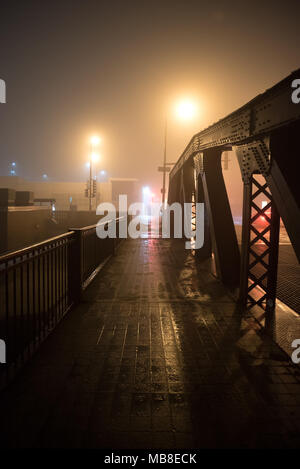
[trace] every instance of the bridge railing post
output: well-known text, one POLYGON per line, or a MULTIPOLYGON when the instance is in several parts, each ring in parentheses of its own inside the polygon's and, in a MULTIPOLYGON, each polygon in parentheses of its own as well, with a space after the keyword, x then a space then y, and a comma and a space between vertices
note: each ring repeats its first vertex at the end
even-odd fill
POLYGON ((80 302, 82 289, 82 269, 83 265, 82 260, 82 230, 78 229, 69 230, 75 233, 69 246, 68 257, 68 282, 69 292, 71 303, 76 304, 80 302))

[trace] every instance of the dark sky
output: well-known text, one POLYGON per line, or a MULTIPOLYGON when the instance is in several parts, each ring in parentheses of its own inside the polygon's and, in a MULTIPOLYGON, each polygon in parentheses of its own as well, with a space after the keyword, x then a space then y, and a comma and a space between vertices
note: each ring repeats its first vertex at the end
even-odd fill
POLYGON ((142 182, 158 187, 160 178, 156 170, 162 159, 164 118, 167 113, 169 122, 168 149, 168 160, 176 160, 192 135, 197 131, 230 112, 287 75, 300 66, 299 30, 300 2, 286 0, 280 1, 223 2, 194 0, 126 1, 63 0, 59 1, 0 1, 0 77, 7 82, 7 105, 0 105, 0 175, 7 174, 9 162, 16 160, 18 175, 39 178, 44 172, 55 180, 83 180, 87 177, 85 165, 88 153, 88 136, 97 132, 103 139, 101 147, 102 159, 98 169, 105 169, 112 177, 138 177, 142 182), (183 124, 174 119, 172 105, 180 96, 191 96, 199 103, 200 111, 195 121, 183 124))

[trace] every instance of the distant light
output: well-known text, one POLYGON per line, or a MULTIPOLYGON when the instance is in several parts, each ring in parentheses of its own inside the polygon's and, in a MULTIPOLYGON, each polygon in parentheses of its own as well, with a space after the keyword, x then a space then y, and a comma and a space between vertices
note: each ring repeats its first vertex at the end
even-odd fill
POLYGON ((90 139, 90 143, 93 145, 98 145, 100 142, 100 137, 96 135, 92 136, 90 139))
POLYGON ((55 212, 56 210, 55 206, 56 205, 52 204, 52 211, 55 212))
POLYGON ((11 170, 10 173, 11 175, 15 175, 16 173, 16 171, 15 170, 11 170))
POLYGON ((195 117, 197 108, 196 109, 196 105, 193 101, 186 99, 178 103, 176 107, 176 115, 181 119, 185 120, 189 120, 195 117))
MULTIPOLYGON (((264 212, 270 219, 271 215, 271 208, 268 208, 270 209, 264 211, 264 212)), ((262 201, 261 205, 263 210, 268 204, 268 202, 266 201, 262 201)), ((266 221, 266 220, 265 216, 261 215, 260 218, 260 220, 265 221, 266 221)))
POLYGON ((99 159, 99 154, 98 154, 95 152, 94 152, 91 154, 91 158, 93 162, 97 162, 99 159))
POLYGON ((90 168, 90 162, 86 162, 86 167, 89 168, 90 168))
POLYGON ((106 175, 106 171, 105 170, 101 170, 100 174, 103 176, 106 175))
POLYGON ((145 195, 150 195, 150 191, 151 192, 149 187, 148 186, 144 186, 142 190, 144 195, 147 196, 145 195))
POLYGON ((15 167, 16 165, 16 163, 14 162, 12 162, 12 166, 15 167))
POLYGON ((47 174, 43 174, 42 178, 43 176, 43 179, 47 179, 48 177, 48 175, 47 174))

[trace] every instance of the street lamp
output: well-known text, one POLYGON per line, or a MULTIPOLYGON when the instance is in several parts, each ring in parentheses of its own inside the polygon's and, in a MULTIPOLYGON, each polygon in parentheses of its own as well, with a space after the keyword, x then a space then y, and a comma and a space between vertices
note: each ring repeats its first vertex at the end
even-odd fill
POLYGON ((100 142, 100 138, 96 135, 95 135, 90 138, 90 154, 89 169, 90 173, 89 182, 89 209, 91 212, 92 208, 92 196, 93 189, 92 170, 92 163, 98 161, 99 157, 99 155, 95 152, 95 148, 100 142))
MULTIPOLYGON (((197 110, 196 103, 188 99, 185 99, 178 102, 175 107, 175 112, 178 118, 182 120, 190 120, 195 117, 197 110)), ((167 163, 167 137, 168 121, 167 116, 165 120, 164 135, 164 147, 163 166, 158 169, 163 172, 163 177, 162 200, 162 204, 164 208, 165 203, 166 181, 166 173, 170 171, 170 167, 175 163, 167 163)))
POLYGON ((90 143, 95 146, 97 146, 100 142, 100 137, 96 135, 92 136, 90 139, 90 143))
POLYGON ((10 165, 10 175, 12 176, 16 176, 16 162, 12 162, 10 165))
POLYGON ((164 209, 165 203, 165 197, 166 187, 165 189, 166 183, 166 172, 168 171, 167 166, 166 158, 167 146, 167 117, 165 120, 164 139, 164 149, 163 166, 162 171, 163 169, 163 179, 162 198, 162 203, 164 209))
POLYGON ((91 156, 91 158, 92 162, 96 162, 99 161, 99 154, 95 152, 92 152, 90 156, 91 156))
POLYGON ((188 99, 184 99, 177 103, 175 110, 176 112, 177 117, 182 120, 190 120, 194 118, 196 114, 196 104, 192 101, 188 99))

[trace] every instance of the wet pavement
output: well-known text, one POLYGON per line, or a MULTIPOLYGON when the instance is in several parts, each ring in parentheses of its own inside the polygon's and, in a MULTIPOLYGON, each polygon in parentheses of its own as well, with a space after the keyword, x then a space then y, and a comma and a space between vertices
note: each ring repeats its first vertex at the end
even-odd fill
POLYGON ((250 312, 241 311, 230 294, 209 272, 207 262, 198 263, 190 251, 184 250, 181 241, 154 239, 126 240, 120 247, 116 256, 107 264, 84 294, 82 303, 69 313, 10 387, 2 394, 0 405, 1 434, 0 445, 9 447, 128 448, 150 448, 296 447, 300 446, 300 370, 265 334, 250 312))

